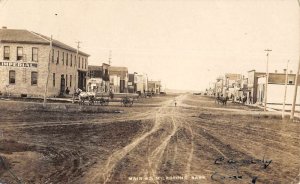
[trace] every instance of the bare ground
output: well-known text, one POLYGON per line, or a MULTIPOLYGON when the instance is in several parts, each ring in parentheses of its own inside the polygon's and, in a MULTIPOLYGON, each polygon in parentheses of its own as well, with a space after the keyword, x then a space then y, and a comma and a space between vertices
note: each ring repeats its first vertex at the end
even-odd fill
POLYGON ((177 97, 178 107, 173 106, 174 96, 158 97, 141 101, 131 108, 116 107, 121 113, 107 113, 111 107, 102 107, 106 113, 84 112, 49 111, 17 110, 19 104, 24 102, 3 102, 0 106, 0 173, 0 183, 17 183, 21 181, 25 183, 167 183, 250 183, 255 180, 259 183, 299 183, 300 149, 300 136, 299 121, 291 123, 286 120, 281 120, 279 114, 259 111, 259 109, 229 102, 226 106, 215 104, 213 99, 201 96, 182 95, 177 97), (7 104, 11 108, 4 108, 7 104), (15 111, 12 106, 16 107, 15 111))

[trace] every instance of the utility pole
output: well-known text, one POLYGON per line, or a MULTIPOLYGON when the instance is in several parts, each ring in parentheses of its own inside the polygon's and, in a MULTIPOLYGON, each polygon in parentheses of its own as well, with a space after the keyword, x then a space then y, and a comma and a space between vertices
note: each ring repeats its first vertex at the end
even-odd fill
POLYGON ((78 80, 75 79, 78 77, 79 80, 79 76, 75 75, 77 74, 78 61, 77 63, 79 53, 80 45, 81 42, 79 41, 76 42, 77 44, 76 56, 75 63, 74 78, 74 90, 73 94, 72 103, 74 103, 75 99, 75 94, 76 90, 78 87, 78 80), (77 81, 77 83, 75 82, 77 81))
MULTIPOLYGON (((293 122, 294 117, 295 109, 296 100, 297 96, 298 80, 299 78, 298 74, 299 76, 300 64, 300 55, 299 57, 298 69, 297 71, 295 81, 295 87, 293 100, 291 113, 290 118, 293 122)), ((298 0, 299 10, 299 14, 300 12, 300 0, 298 0)))
POLYGON ((282 115, 282 119, 284 119, 285 115, 285 109, 286 97, 287 89, 288 75, 288 67, 289 61, 288 59, 287 64, 285 71, 286 75, 285 80, 285 85, 284 98, 283 102, 282 115))
POLYGON ((46 105, 47 97, 48 88, 48 84, 50 71, 50 61, 52 58, 52 54, 55 54, 53 53, 52 52, 52 46, 53 48, 52 43, 52 36, 51 34, 50 43, 50 48, 49 57, 47 69, 47 76, 45 88, 44 95, 43 107, 47 106, 46 105))
POLYGON ((299 55, 298 67, 297 74, 296 72, 295 85, 294 94, 291 113, 290 119, 293 121, 294 117, 295 109, 297 94, 298 82, 299 78, 300 62, 300 57, 299 55))
POLYGON ((269 52, 273 51, 269 49, 265 49, 267 50, 263 50, 267 52, 267 59, 266 74, 266 80, 265 89, 264 98, 265 96, 264 101, 264 111, 268 110, 267 109, 267 92, 268 88, 269 74, 268 67, 269 69, 269 52))
POLYGON ((112 55, 112 51, 110 49, 109 54, 109 58, 108 59, 109 65, 111 65, 111 61, 112 57, 111 59, 112 55))

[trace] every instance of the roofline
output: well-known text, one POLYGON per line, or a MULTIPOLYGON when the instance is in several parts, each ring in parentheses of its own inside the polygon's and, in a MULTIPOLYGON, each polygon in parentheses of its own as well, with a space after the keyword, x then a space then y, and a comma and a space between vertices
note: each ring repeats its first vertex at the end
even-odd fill
MULTIPOLYGON (((29 44, 35 44, 46 45, 50 45, 50 41, 49 43, 45 42, 29 41, 20 41, 4 40, 0 40, 0 43, 14 43, 29 44)), ((66 50, 73 52, 77 52, 76 49, 73 50, 65 48, 66 47, 62 47, 54 43, 53 42, 53 46, 66 50)), ((85 53, 81 51, 79 51, 79 54, 89 57, 90 55, 85 53)))

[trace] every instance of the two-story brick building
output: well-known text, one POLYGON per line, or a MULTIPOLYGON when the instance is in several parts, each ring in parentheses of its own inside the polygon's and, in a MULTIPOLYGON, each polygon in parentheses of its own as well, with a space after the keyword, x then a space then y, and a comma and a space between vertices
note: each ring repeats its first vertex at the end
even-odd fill
POLYGON ((52 48, 50 43, 51 39, 48 37, 31 31, 25 30, 8 29, 4 27, 0 31, 0 90, 2 94, 17 96, 43 96, 44 94, 47 78, 48 78, 48 91, 47 96, 57 96, 62 93, 68 88, 71 94, 73 93, 75 88, 79 88, 84 89, 86 85, 86 75, 88 68, 88 59, 89 55, 63 43, 54 39, 52 41, 52 48))

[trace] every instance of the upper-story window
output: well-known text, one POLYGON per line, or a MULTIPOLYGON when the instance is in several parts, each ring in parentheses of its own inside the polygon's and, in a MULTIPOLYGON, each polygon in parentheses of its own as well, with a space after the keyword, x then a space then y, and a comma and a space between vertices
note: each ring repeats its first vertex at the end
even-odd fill
POLYGON ((87 59, 85 59, 85 70, 87 67, 87 59))
POLYGON ((80 58, 79 56, 78 67, 79 69, 80 67, 80 58))
POLYGON ((66 53, 66 64, 68 67, 68 57, 69 57, 68 53, 66 53))
POLYGON ((64 52, 62 52, 62 63, 64 66, 64 52))
POLYGON ((72 66, 73 55, 71 53, 70 58, 70 66, 72 66))
POLYGON ((10 58, 10 47, 8 46, 4 46, 4 50, 3 59, 5 60, 9 60, 10 58))
POLYGON ((52 63, 54 63, 54 49, 52 49, 52 51, 51 56, 52 54, 51 59, 52 63))
POLYGON ((76 67, 77 63, 76 56, 74 56, 74 62, 75 60, 74 67, 76 67))
POLYGON ((83 70, 84 66, 83 68, 84 64, 84 58, 82 58, 82 65, 81 67, 83 70))
POLYGON ((23 60, 23 47, 17 47, 17 60, 23 60))
POLYGON ((37 62, 38 62, 38 48, 33 47, 32 50, 32 61, 37 62))
POLYGON ((59 54, 60 54, 58 49, 57 54, 57 59, 56 64, 59 64, 59 54))

